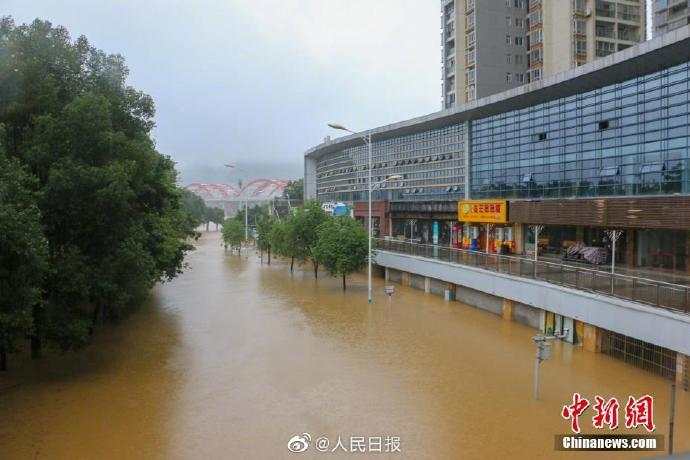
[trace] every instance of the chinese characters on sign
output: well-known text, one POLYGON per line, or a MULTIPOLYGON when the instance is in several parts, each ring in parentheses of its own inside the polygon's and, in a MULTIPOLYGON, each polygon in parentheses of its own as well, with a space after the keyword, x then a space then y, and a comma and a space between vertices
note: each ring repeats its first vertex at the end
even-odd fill
MULTIPOLYGON (((653 421, 653 396, 645 395, 637 399, 629 395, 625 408, 625 428, 630 429, 642 426, 649 432, 654 431, 656 427, 653 421)), ((594 405, 591 406, 595 414, 592 418, 592 427, 602 429, 606 424, 611 431, 617 429, 619 425, 619 411, 620 405, 617 399, 613 397, 607 400, 596 394, 594 405)), ((561 414, 563 418, 570 421, 572 433, 580 433, 580 417, 590 405, 590 401, 583 397, 578 393, 573 393, 572 404, 563 406, 561 414)))
POLYGON ((503 200, 463 200, 458 203, 458 220, 464 222, 491 223, 507 223, 507 202, 503 200))

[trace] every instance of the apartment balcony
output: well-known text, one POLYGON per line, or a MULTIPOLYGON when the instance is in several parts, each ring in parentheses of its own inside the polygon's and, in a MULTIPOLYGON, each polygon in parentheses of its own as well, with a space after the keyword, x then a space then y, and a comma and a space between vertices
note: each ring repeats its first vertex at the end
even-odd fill
POLYGON ((468 13, 474 10, 475 4, 475 0, 465 0, 465 13, 468 13))
POLYGON ((628 41, 634 42, 638 42, 640 38, 640 32, 636 29, 623 27, 619 24, 618 35, 618 39, 628 41))
POLYGON ((608 18, 612 19, 612 20, 616 18, 616 8, 615 3, 604 1, 596 1, 596 14, 597 18, 608 18))
POLYGON ((616 37, 615 29, 612 27, 602 27, 598 25, 597 26, 595 30, 596 37, 601 38, 615 39, 616 37))

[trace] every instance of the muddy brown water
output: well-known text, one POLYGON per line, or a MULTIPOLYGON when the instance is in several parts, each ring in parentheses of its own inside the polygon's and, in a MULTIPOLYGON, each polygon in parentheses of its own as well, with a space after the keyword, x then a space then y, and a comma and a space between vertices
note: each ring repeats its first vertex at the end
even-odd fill
MULTIPOLYGON (((323 274, 315 281, 309 265, 290 276, 287 263, 274 260, 269 268, 249 251, 240 257, 222 252, 216 232, 205 234, 189 259, 190 269, 179 278, 155 289, 150 304, 120 324, 103 330, 86 350, 33 362, 22 356, 12 356, 10 372, 0 378, 0 459, 44 458, 49 459, 217 459, 362 457, 366 454, 320 453, 311 448, 303 454, 291 454, 287 449, 288 438, 306 432, 314 438, 328 436, 332 448, 338 438, 399 436, 402 454, 372 454, 379 458, 640 458, 638 453, 555 453, 554 435, 568 433, 569 425, 559 412, 576 391, 593 400, 594 395, 615 396, 624 403, 629 395, 654 394, 657 434, 667 433, 669 386, 665 380, 607 357, 560 342, 554 346, 553 358, 542 366, 541 401, 531 399, 535 330, 477 309, 398 285, 390 303, 383 292, 383 280, 376 280, 374 305, 366 303, 366 277, 353 276, 345 293, 338 280, 323 274)), ((690 399, 685 391, 677 392, 676 451, 690 450, 690 399)), ((592 432, 590 409, 580 421, 585 431, 592 432)), ((622 427, 618 433, 639 433, 622 427)))

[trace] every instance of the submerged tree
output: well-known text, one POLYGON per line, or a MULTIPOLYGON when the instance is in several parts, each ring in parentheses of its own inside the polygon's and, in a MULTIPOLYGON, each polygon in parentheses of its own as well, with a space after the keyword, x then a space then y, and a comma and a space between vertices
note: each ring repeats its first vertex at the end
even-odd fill
POLYGON ((47 241, 49 269, 41 287, 42 297, 32 310, 32 349, 37 356, 42 340, 47 339, 66 350, 86 343, 94 325, 106 318, 119 316, 128 308, 139 303, 157 281, 172 278, 182 270, 184 254, 192 248, 188 238, 195 236, 196 219, 182 208, 182 192, 176 185, 177 174, 172 160, 156 151, 151 135, 155 110, 151 97, 126 84, 128 70, 121 56, 107 54, 92 47, 84 36, 72 42, 66 29, 38 20, 29 25, 16 26, 10 18, 0 19, 0 113, 0 124, 6 125, 6 152, 37 179, 38 205, 42 231, 47 241))
POLYGON ((37 203, 37 195, 33 191, 37 185, 36 181, 17 161, 6 156, 0 138, 0 370, 7 370, 7 353, 14 351, 18 340, 30 334, 32 330, 32 311, 41 301, 41 291, 47 268, 47 245, 40 226, 40 214, 37 203))
POLYGON ((333 276, 342 276, 343 291, 346 289, 346 276, 361 269, 365 266, 368 250, 367 233, 358 222, 349 217, 338 217, 329 219, 319 226, 317 232, 318 238, 313 250, 315 257, 328 271, 333 276))
POLYGON ((288 220, 292 230, 290 235, 293 239, 294 253, 298 260, 302 262, 308 259, 312 261, 315 279, 318 277, 318 272, 319 262, 314 253, 314 248, 318 239, 317 230, 329 217, 318 202, 314 201, 307 201, 303 207, 297 208, 293 215, 288 220))
POLYGON ((242 244, 245 240, 245 228, 238 220, 230 218, 231 219, 226 219, 222 229, 222 239, 225 248, 236 249, 240 254, 242 244))
POLYGON ((272 247, 271 234, 274 226, 277 222, 275 218, 269 215, 265 215, 258 219, 256 225, 257 236, 256 243, 258 249, 260 250, 262 259, 263 261, 263 251, 267 252, 269 266, 271 262, 271 255, 272 247))

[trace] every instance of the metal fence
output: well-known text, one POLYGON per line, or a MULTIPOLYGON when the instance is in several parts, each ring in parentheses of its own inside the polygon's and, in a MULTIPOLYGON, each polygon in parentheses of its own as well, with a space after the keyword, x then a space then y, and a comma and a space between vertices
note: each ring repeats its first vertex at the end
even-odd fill
POLYGON ((546 261, 535 261, 530 258, 495 254, 395 240, 376 239, 375 242, 378 249, 445 261, 456 264, 480 268, 521 277, 540 280, 555 284, 621 298, 679 312, 690 313, 690 287, 651 279, 612 273, 605 271, 546 261))

